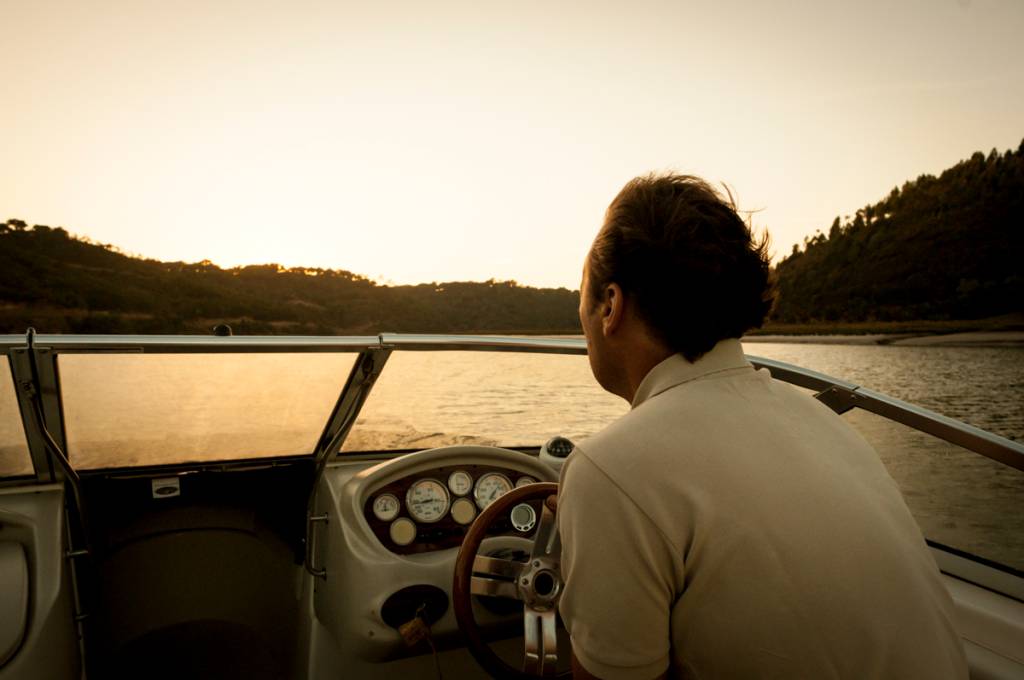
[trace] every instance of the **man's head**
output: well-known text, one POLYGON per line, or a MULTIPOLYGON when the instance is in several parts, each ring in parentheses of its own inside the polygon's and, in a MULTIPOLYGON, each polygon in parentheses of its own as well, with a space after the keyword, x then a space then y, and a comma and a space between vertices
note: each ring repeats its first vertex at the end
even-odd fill
POLYGON ((595 375, 610 392, 622 393, 606 384, 622 380, 612 363, 628 357, 630 343, 656 347, 662 354, 681 353, 688 361, 695 361, 723 338, 740 338, 746 331, 761 326, 772 304, 766 237, 756 242, 729 197, 728 201, 698 177, 674 175, 651 175, 632 179, 613 200, 585 262, 580 312, 595 375), (625 329, 631 337, 614 337, 625 329))

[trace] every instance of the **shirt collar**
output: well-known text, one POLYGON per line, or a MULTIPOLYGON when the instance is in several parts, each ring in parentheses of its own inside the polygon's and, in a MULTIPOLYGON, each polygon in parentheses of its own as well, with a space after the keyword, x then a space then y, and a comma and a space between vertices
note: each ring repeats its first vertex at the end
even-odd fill
POLYGON ((746 359, 739 339, 731 338, 719 341, 710 351, 691 363, 680 354, 674 354, 653 367, 644 378, 636 391, 632 404, 633 409, 645 401, 675 386, 726 370, 748 367, 753 367, 746 359))

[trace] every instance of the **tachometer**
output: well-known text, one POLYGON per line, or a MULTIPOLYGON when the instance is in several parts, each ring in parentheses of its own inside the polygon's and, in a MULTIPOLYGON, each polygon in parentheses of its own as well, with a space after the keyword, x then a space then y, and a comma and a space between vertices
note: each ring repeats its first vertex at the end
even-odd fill
POLYGON ((435 522, 443 518, 449 508, 449 495, 444 485, 433 479, 422 479, 415 482, 409 489, 406 495, 406 506, 413 519, 420 522, 435 522))
POLYGON ((389 493, 385 493, 375 498, 372 506, 373 512, 376 518, 382 521, 390 521, 394 519, 398 516, 400 509, 400 503, 397 497, 389 493))
POLYGON ((492 472, 482 475, 477 482, 474 492, 474 498, 477 504, 482 510, 487 508, 492 502, 512 489, 512 484, 507 477, 501 474, 492 472))

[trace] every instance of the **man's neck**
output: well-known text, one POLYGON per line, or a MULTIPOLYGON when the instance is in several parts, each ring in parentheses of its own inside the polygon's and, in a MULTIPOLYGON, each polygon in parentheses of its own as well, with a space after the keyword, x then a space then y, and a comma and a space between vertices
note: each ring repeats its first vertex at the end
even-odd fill
POLYGON ((636 393, 643 380, 654 367, 675 353, 666 345, 646 332, 634 336, 620 346, 618 353, 619 361, 619 369, 616 383, 610 391, 628 402, 632 403, 636 393))

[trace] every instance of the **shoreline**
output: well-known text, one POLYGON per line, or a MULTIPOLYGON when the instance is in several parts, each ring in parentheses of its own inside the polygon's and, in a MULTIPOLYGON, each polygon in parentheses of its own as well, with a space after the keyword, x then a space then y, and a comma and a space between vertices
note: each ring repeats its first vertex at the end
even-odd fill
MULTIPOLYGON (((913 333, 909 332, 877 333, 761 333, 743 336, 740 342, 754 344, 764 343, 783 344, 853 345, 939 347, 1024 347, 1024 330, 994 330, 935 333, 913 333)), ((583 334, 553 333, 540 334, 519 332, 495 333, 480 333, 481 336, 504 335, 515 335, 537 337, 583 339, 583 334)))
POLYGON ((741 342, 748 343, 819 344, 852 345, 886 345, 928 347, 934 346, 949 347, 1024 347, 1024 331, 1015 330, 1003 331, 970 331, 932 334, 893 333, 857 334, 761 334, 744 336, 741 342))

